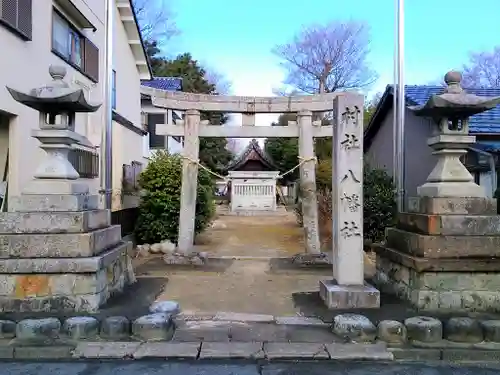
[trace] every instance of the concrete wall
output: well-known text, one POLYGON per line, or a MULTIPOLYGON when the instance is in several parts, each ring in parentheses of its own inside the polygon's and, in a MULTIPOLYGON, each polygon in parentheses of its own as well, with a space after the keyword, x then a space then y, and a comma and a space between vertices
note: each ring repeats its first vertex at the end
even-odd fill
MULTIPOLYGON (((405 133, 405 139, 404 143, 405 153, 405 189, 406 197, 416 196, 417 187, 423 184, 430 173, 436 162, 436 158, 432 155, 432 151, 427 145, 427 138, 431 135, 432 127, 431 120, 421 118, 416 116, 408 110, 406 110, 405 133)), ((377 168, 384 168, 391 176, 393 169, 393 112, 391 109, 383 121, 379 130, 375 136, 369 149, 365 154, 365 158, 372 167, 377 168)))
MULTIPOLYGON (((91 21, 97 30, 82 30, 83 34, 87 37, 98 47, 100 60, 99 75, 99 82, 95 83, 51 52, 52 42, 52 10, 56 3, 48 0, 33 1, 33 36, 31 41, 25 41, 4 27, 0 25, 0 43, 8 57, 0 59, 0 110, 10 115, 9 144, 10 151, 9 164, 9 197, 20 194, 22 186, 30 180, 37 166, 35 161, 41 159, 45 153, 38 148, 38 141, 30 137, 31 130, 38 127, 38 113, 14 101, 6 89, 5 85, 25 92, 45 84, 50 80, 48 69, 51 64, 64 65, 67 69, 66 81, 75 83, 87 91, 89 101, 103 103, 105 30, 104 25, 105 17, 104 0, 72 0, 86 18, 91 21)), ((131 48, 127 41, 118 12, 116 12, 115 23, 116 36, 114 49, 116 62, 118 93, 117 111, 129 120, 140 126, 140 103, 139 78, 135 62, 130 52, 131 48)), ((87 137, 96 146, 100 145, 101 131, 104 120, 104 112, 102 107, 98 112, 91 114, 77 114, 76 130, 87 137)), ((128 162, 132 159, 142 157, 142 138, 131 131, 127 131, 135 135, 124 136, 115 143, 115 158, 123 162, 128 162)), ((99 178, 89 181, 92 190, 95 194, 99 187, 99 178)), ((116 131, 120 136, 122 132, 116 131)))

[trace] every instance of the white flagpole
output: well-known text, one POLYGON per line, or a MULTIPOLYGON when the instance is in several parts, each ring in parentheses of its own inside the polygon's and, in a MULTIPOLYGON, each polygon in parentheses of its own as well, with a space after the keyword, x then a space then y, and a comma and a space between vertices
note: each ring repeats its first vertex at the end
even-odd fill
POLYGON ((393 149, 393 176, 396 188, 397 196, 397 204, 399 213, 404 210, 405 194, 404 188, 405 162, 405 151, 404 147, 405 131, 405 92, 404 69, 404 0, 395 0, 396 10, 396 36, 395 51, 394 100, 393 149))
POLYGON ((398 90, 399 67, 398 52, 399 18, 399 0, 394 0, 394 51, 393 60, 394 64, 392 93, 393 95, 393 115, 392 144, 393 146, 392 151, 393 155, 392 174, 394 187, 395 187, 397 193, 398 175, 398 160, 397 156, 398 142, 398 102, 397 98, 398 90))
POLYGON ((106 0, 105 43, 105 48, 104 53, 105 57, 104 62, 105 71, 103 103, 104 119, 102 129, 100 153, 100 178, 101 192, 103 193, 104 203, 103 208, 111 209, 112 201, 112 96, 113 46, 114 12, 115 0, 106 0))

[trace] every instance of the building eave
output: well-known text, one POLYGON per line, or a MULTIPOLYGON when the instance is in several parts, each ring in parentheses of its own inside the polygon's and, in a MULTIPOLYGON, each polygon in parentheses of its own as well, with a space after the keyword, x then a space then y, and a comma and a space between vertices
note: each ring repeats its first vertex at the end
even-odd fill
POLYGON ((151 80, 153 76, 151 64, 147 55, 145 43, 140 32, 139 24, 133 7, 132 0, 116 0, 116 4, 120 16, 120 20, 123 24, 127 37, 129 45, 135 60, 137 69, 141 80, 151 80))

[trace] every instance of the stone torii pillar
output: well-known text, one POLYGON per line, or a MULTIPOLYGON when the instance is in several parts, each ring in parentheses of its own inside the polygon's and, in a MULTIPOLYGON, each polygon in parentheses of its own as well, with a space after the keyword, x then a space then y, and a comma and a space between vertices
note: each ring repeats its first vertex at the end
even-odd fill
POLYGON ((306 253, 309 255, 319 255, 321 251, 318 226, 318 216, 316 180, 315 161, 313 134, 312 112, 307 110, 303 110, 297 113, 297 120, 299 127, 299 156, 303 159, 307 160, 300 167, 300 187, 302 195, 302 204, 303 224, 305 237, 306 253))
POLYGON ((198 173, 199 139, 200 111, 191 109, 186 111, 184 126, 185 131, 184 136, 184 145, 182 153, 184 157, 182 173, 181 194, 179 225, 178 250, 182 255, 188 255, 192 248, 194 242, 197 190, 198 173))

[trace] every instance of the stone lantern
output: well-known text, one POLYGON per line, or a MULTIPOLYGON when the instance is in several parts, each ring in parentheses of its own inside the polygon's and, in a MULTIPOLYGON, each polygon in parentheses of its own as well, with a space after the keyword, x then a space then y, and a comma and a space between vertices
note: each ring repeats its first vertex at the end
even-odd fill
POLYGON ((423 105, 409 108, 417 115, 432 118, 436 125, 433 133, 427 142, 437 159, 437 163, 424 184, 417 189, 417 197, 409 198, 408 211, 398 213, 396 227, 386 229, 385 242, 373 246, 377 256, 377 268, 374 281, 383 292, 396 294, 421 311, 436 312, 496 312, 500 310, 500 218, 497 214, 496 200, 486 197, 484 189, 473 182, 473 178, 459 159, 475 141, 475 137, 470 135, 468 125, 470 116, 495 108, 500 102, 500 97, 481 97, 467 93, 460 87, 461 73, 449 71, 444 78, 447 86, 442 94, 433 96, 423 105))
MULTIPOLYGON (((32 136, 41 142, 40 147, 46 152, 46 156, 39 165, 34 175, 35 181, 25 191, 40 192, 39 187, 41 183, 36 181, 38 179, 52 181, 50 185, 52 192, 64 193, 64 182, 58 185, 62 191, 57 188, 54 181, 60 180, 64 181, 79 179, 79 175, 67 158, 73 144, 80 144, 89 145, 87 139, 75 132, 75 117, 76 113, 96 112, 101 104, 91 104, 86 100, 84 92, 81 88, 74 88, 64 81, 66 74, 66 67, 50 66, 49 71, 53 81, 43 87, 32 89, 28 94, 6 87, 15 100, 39 112, 39 130, 32 130, 32 136)), ((80 185, 79 193, 89 192, 84 186, 80 185)))
POLYGON ((475 183, 473 177, 459 159, 463 155, 467 153, 467 147, 475 142, 475 137, 469 134, 469 117, 493 108, 500 103, 500 98, 482 97, 466 93, 462 88, 460 84, 462 77, 460 73, 451 71, 445 75, 445 82, 447 86, 443 94, 432 96, 425 104, 420 106, 410 107, 417 116, 423 116, 433 118, 436 124, 433 135, 428 140, 428 145, 434 150, 433 154, 438 158, 436 165, 428 177, 426 183, 418 188, 417 193, 419 197, 485 197, 484 189, 475 183))
POLYGON ((122 239, 120 225, 111 225, 110 210, 98 209, 98 196, 89 194, 89 186, 79 179, 79 175, 68 160, 68 153, 76 143, 87 144, 86 138, 75 132, 75 113, 95 112, 101 105, 88 104, 82 89, 70 87, 63 79, 66 73, 64 68, 51 66, 49 72, 53 79, 48 85, 32 90, 26 94, 8 87, 13 99, 40 112, 39 129, 33 131, 32 136, 41 142, 40 147, 46 151, 46 156, 36 170, 33 181, 25 186, 20 196, 13 197, 9 205, 10 212, 0 213, 0 278, 4 286, 0 291, 0 311, 9 312, 95 312, 114 294, 125 292, 127 285, 135 282, 131 261, 132 243, 122 239))

